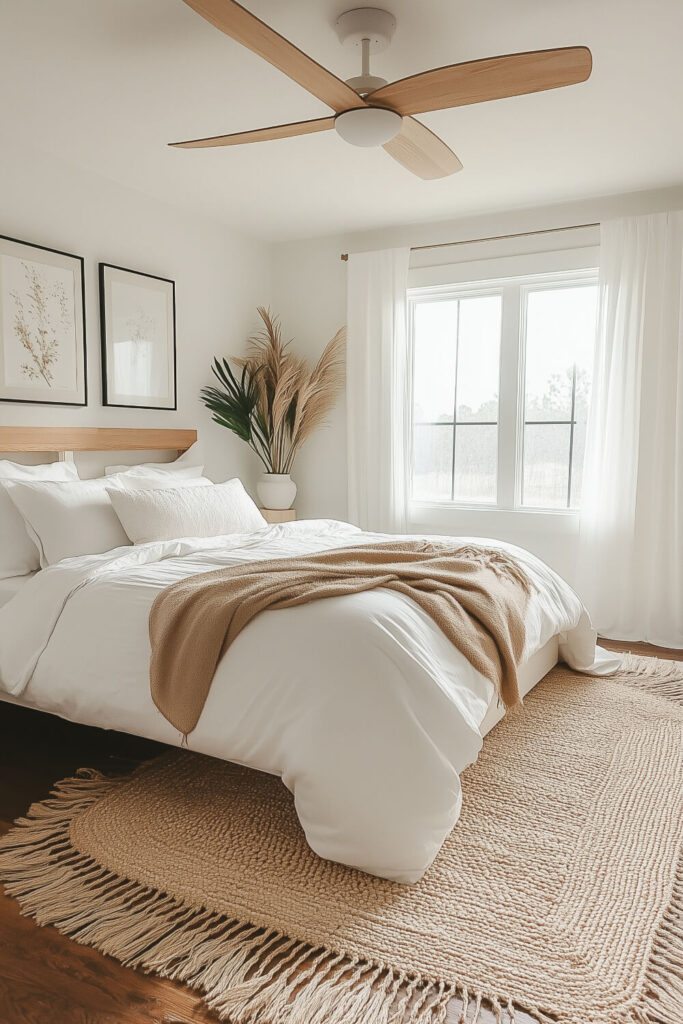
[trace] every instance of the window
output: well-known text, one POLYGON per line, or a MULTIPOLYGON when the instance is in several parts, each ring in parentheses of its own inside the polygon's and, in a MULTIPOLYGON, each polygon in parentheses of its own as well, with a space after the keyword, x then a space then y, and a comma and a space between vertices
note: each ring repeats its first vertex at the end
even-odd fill
POLYGON ((562 287, 535 287, 525 290, 525 373, 523 455, 520 504, 525 507, 570 508, 580 505, 581 483, 594 345, 597 290, 595 283, 562 287))
POLYGON ((596 273, 574 272, 410 291, 409 300, 413 362, 412 473, 412 499, 419 502, 529 509, 571 509, 579 506, 594 344, 597 295, 596 273))
POLYGON ((413 494, 424 498, 464 502, 496 503, 497 485, 498 399, 502 297, 500 293, 417 301, 414 311, 414 371, 413 494))

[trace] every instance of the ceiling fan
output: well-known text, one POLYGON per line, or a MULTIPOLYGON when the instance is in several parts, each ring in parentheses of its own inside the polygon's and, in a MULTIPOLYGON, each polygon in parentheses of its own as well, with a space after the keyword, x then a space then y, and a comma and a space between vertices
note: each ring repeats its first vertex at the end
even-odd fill
POLYGON ((358 47, 362 54, 362 73, 358 77, 342 81, 233 0, 183 0, 188 5, 217 28, 282 71, 334 111, 334 116, 170 144, 185 149, 225 146, 272 140, 335 129, 344 140, 358 146, 382 146, 393 159, 423 180, 444 177, 463 169, 460 160, 439 137, 415 118, 415 114, 552 89, 585 81, 590 76, 592 65, 591 51, 583 46, 524 52, 460 63, 420 73, 389 84, 369 73, 369 54, 384 50, 392 38, 396 20, 390 13, 372 7, 349 10, 337 19, 336 28, 341 41, 358 47))

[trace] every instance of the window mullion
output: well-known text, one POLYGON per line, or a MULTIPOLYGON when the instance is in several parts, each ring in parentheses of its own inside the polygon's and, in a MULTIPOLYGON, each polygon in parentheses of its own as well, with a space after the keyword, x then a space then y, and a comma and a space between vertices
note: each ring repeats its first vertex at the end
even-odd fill
POLYGON ((498 507, 515 508, 517 488, 517 456, 519 440, 519 417, 518 412, 520 365, 520 288, 516 283, 504 286, 502 300, 501 345, 499 399, 498 462, 498 507))
POLYGON ((457 422, 458 380, 459 353, 460 341, 460 301, 457 302, 456 325, 456 334, 455 341, 456 347, 454 371, 453 423, 452 446, 451 479, 451 500, 455 500, 456 458, 457 422))
POLYGON ((571 508, 572 494, 572 482, 573 462, 574 440, 575 429, 576 397, 577 370, 575 361, 572 370, 572 386, 571 397, 570 430, 568 466, 567 503, 567 508, 571 508))

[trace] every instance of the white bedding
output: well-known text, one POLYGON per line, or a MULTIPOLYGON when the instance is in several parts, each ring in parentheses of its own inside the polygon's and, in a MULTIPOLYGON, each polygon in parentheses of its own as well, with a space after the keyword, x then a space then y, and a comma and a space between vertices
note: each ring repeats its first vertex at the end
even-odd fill
MULTIPOLYGON (((292 794, 309 844, 319 855, 406 883, 422 876, 457 820, 461 805, 460 772, 476 759, 482 743, 480 728, 493 701, 493 686, 474 669, 416 604, 394 591, 380 589, 260 614, 237 638, 219 666, 199 724, 189 738, 190 748, 282 776, 292 794)), ((0 688, 23 702, 83 723, 118 729, 178 745, 180 737, 154 706, 150 698, 148 616, 159 590, 189 575, 250 560, 302 554, 387 537, 365 534, 346 524, 321 520, 269 526, 248 535, 167 541, 65 560, 36 574, 0 612, 0 688)), ((610 673, 620 661, 595 647, 595 633, 577 596, 550 569, 526 551, 496 542, 484 541, 513 552, 537 586, 528 606, 525 661, 558 638, 560 656, 575 668, 610 673)))
POLYGON ((21 590, 24 585, 37 573, 31 572, 21 576, 15 576, 5 579, 0 579, 0 608, 4 605, 21 590))

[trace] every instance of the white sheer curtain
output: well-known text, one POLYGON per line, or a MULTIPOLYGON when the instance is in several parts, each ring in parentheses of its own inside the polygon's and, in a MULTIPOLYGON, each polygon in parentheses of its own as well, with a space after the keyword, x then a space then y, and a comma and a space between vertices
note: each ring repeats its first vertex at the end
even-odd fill
POLYGON ((592 407, 589 419, 583 490, 577 589, 583 598, 600 633, 614 639, 645 640, 662 646, 683 647, 683 211, 605 222, 601 229, 600 308, 592 407))
POLYGON ((409 450, 409 410, 408 345, 406 325, 406 294, 410 249, 404 248, 348 255, 347 339, 347 414, 349 519, 364 529, 385 532, 404 532, 406 527, 407 469, 409 450))

